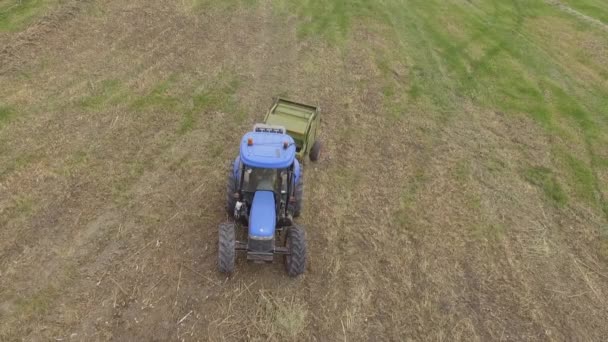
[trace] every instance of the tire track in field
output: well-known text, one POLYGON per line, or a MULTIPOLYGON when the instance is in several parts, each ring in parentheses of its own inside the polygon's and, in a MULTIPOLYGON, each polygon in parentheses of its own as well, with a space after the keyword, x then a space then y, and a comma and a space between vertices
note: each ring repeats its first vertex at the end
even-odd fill
POLYGON ((554 6, 563 11, 591 24, 596 26, 605 31, 608 32, 608 25, 600 20, 587 15, 557 0, 546 0, 547 4, 554 6))

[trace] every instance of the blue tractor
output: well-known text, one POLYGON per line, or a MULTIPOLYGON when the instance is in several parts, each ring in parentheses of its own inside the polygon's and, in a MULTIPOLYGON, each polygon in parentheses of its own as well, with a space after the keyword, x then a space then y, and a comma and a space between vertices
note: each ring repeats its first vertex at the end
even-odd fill
POLYGON ((303 228, 295 224, 293 218, 300 214, 302 203, 303 179, 300 164, 297 158, 297 144, 283 127, 259 124, 254 127, 253 131, 246 133, 240 141, 240 152, 230 168, 228 177, 226 207, 229 215, 235 220, 219 226, 219 241, 218 262, 220 272, 231 274, 234 270, 236 255, 239 251, 246 252, 247 260, 259 263, 268 263, 274 260, 275 255, 282 256, 288 275, 294 277, 304 273, 306 265, 306 242, 303 228), (242 241, 237 241, 237 234, 247 237, 242 241))

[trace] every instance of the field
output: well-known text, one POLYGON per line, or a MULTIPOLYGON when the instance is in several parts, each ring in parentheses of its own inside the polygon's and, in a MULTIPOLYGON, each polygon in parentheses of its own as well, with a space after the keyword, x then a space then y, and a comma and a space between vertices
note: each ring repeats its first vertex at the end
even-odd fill
POLYGON ((261 0, 0 0, 0 341, 235 341, 603 341, 608 340, 608 4, 601 0, 380 0, 261 0), (322 107, 321 137, 325 147, 320 163, 305 165, 305 205, 300 222, 307 227, 309 259, 306 274, 294 280, 286 276, 282 264, 256 265, 239 260, 236 273, 229 279, 216 272, 217 226, 228 219, 223 209, 226 171, 241 135, 262 117, 276 94, 322 107))

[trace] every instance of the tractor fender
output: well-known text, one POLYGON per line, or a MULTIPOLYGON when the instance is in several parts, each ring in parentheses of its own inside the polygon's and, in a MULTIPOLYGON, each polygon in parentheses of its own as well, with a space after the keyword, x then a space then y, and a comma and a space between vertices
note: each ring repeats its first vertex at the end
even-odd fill
POLYGON ((271 191, 256 191, 252 202, 249 219, 249 239, 258 240, 269 240, 274 239, 276 223, 276 210, 274 193, 271 191))
POLYGON ((234 161, 233 166, 232 164, 233 169, 232 172, 233 170, 234 179, 238 181, 240 177, 239 169, 241 163, 240 156, 237 156, 234 161))
POLYGON ((295 160, 294 161, 294 184, 298 184, 301 174, 301 169, 300 164, 297 159, 295 160))

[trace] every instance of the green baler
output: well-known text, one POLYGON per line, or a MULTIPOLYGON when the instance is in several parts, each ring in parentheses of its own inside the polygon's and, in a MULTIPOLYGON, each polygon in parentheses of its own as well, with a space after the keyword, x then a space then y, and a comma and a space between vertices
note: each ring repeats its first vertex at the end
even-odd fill
POLYGON ((271 126, 280 126, 286 128, 287 132, 294 140, 296 144, 296 156, 300 161, 304 161, 307 155, 311 161, 317 161, 320 156, 322 146, 321 141, 317 139, 317 132, 320 121, 319 108, 312 106, 280 98, 276 98, 273 104, 266 114, 264 124, 271 126))

